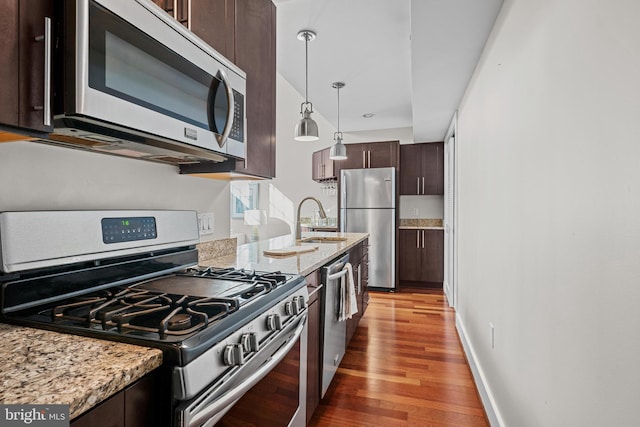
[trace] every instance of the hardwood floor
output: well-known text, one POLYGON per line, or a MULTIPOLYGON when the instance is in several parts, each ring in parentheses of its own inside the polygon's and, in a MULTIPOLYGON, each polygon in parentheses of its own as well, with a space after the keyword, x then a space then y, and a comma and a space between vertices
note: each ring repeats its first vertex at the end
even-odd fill
POLYGON ((354 336, 330 387, 313 416, 310 426, 422 426, 489 426, 456 331, 454 311, 448 307, 441 289, 418 292, 405 291, 393 294, 371 292, 370 304, 354 336))

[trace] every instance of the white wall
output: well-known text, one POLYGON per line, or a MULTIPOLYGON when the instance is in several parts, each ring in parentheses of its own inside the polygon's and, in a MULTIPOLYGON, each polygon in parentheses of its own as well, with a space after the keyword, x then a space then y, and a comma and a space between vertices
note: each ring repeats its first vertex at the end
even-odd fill
POLYGON ((0 143, 0 211, 38 210, 111 209, 183 209, 214 213, 214 234, 203 236, 203 240, 228 237, 230 216, 228 182, 179 175, 177 167, 172 166, 29 142, 0 143))
MULTIPOLYGON (((260 182, 260 209, 266 211, 268 217, 279 219, 289 224, 292 233, 295 229, 295 217, 298 204, 304 197, 313 196, 320 200, 329 217, 337 217, 337 195, 322 194, 322 185, 312 180, 312 153, 333 145, 333 135, 335 128, 316 110, 311 117, 318 123, 320 140, 313 142, 300 142, 294 140, 295 127, 300 118, 300 105, 305 99, 277 72, 276 89, 276 175, 274 179, 260 182)), ((267 224, 259 227, 260 238, 267 237, 283 224, 274 220, 275 225, 267 224)), ((233 232, 248 234, 251 228, 245 226, 242 220, 233 220, 231 224, 233 232)), ((308 201, 302 206, 301 217, 310 217, 317 208, 315 203, 308 201)))
POLYGON ((444 196, 440 195, 417 196, 400 196, 399 214, 400 218, 407 219, 415 218, 432 219, 444 219, 444 196))
MULTIPOLYGON (((409 144, 414 142, 413 135, 413 128, 409 127, 404 128, 384 129, 366 131, 344 132, 344 141, 346 144, 350 143, 373 142, 391 141, 398 140, 402 144, 409 144)), ((370 119, 375 121, 375 117, 370 119)))
POLYGON ((460 108, 458 128, 458 222, 459 286, 457 315, 504 426, 631 426, 640 423, 640 368, 638 364, 640 353, 640 148, 640 25, 640 3, 636 0, 506 0, 460 108), (489 322, 495 324, 495 348, 491 349, 489 322))

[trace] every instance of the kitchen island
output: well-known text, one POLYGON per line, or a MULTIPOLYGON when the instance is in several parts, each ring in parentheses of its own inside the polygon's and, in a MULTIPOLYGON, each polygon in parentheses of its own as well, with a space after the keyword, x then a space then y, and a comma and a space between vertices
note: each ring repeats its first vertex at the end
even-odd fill
POLYGON ((206 260, 200 262, 201 265, 222 268, 232 267, 260 271, 276 271, 307 276, 341 254, 347 252, 369 237, 369 233, 314 232, 312 233, 303 233, 303 239, 317 237, 344 238, 344 241, 330 241, 319 243, 296 242, 294 234, 292 234, 240 245, 234 254, 206 260), (288 256, 271 256, 263 254, 265 250, 292 248, 296 245, 314 247, 318 248, 312 251, 288 256))

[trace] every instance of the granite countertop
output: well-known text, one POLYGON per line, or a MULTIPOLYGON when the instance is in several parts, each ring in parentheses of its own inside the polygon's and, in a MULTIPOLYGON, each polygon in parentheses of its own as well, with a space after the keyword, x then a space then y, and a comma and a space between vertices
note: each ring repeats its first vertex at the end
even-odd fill
POLYGON ((421 226, 415 225, 417 226, 399 226, 399 229, 410 230, 444 230, 444 226, 421 226))
POLYGON ((162 351, 155 349, 67 334, 0 323, 0 339, 4 344, 0 350, 0 375, 1 379, 0 394, 0 404, 70 404, 70 417, 73 419, 108 397, 123 389, 162 364, 162 351))
POLYGON ((399 229, 403 229, 428 230, 444 230, 443 221, 442 219, 420 218, 401 218, 400 220, 399 229))
POLYGON ((312 233, 302 233, 302 238, 319 236, 338 237, 346 237, 345 241, 321 243, 302 243, 303 246, 309 245, 319 247, 314 251, 284 257, 265 256, 263 250, 287 248, 296 245, 294 235, 287 235, 245 244, 238 246, 235 254, 200 261, 201 265, 223 268, 232 267, 263 271, 279 271, 285 273, 307 275, 326 264, 340 254, 347 251, 368 237, 369 233, 338 233, 314 232, 312 233))

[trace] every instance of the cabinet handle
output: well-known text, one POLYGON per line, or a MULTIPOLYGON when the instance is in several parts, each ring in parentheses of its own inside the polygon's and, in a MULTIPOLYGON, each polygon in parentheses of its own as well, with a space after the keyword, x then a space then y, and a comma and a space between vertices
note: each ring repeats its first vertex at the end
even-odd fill
POLYGON ((51 126, 51 101, 50 97, 51 91, 51 24, 51 18, 45 16, 45 37, 44 41, 45 45, 44 64, 45 69, 44 80, 44 111, 43 109, 44 118, 43 122, 45 126, 51 126))
POLYGON ((173 18, 177 20, 178 20, 177 12, 178 8, 178 0, 174 0, 173 5, 173 18))
POLYGON ((420 177, 417 177, 417 193, 415 194, 419 195, 420 193, 420 177))
POLYGON ((424 250, 425 246, 425 230, 422 230, 422 247, 424 250))
POLYGON ((368 168, 371 168, 371 153, 369 149, 368 152, 368 168))
POLYGON ((44 41, 44 73, 43 106, 33 106, 33 110, 38 111, 43 110, 43 124, 46 126, 51 126, 51 111, 50 107, 51 79, 51 18, 46 17, 44 18, 45 24, 45 30, 44 35, 35 37, 34 40, 37 42, 44 41))
POLYGON ((425 192, 425 178, 423 175, 422 180, 422 193, 424 196, 425 192))
POLYGON ((362 152, 363 168, 367 168, 366 167, 365 153, 364 149, 362 152))
POLYGON ((420 230, 417 230, 417 239, 416 248, 420 248, 420 230))
POLYGON ((191 0, 188 0, 187 7, 188 7, 187 12, 187 20, 188 18, 187 27, 190 31, 191 29, 192 25, 192 19, 191 15, 192 9, 191 4, 191 0))

